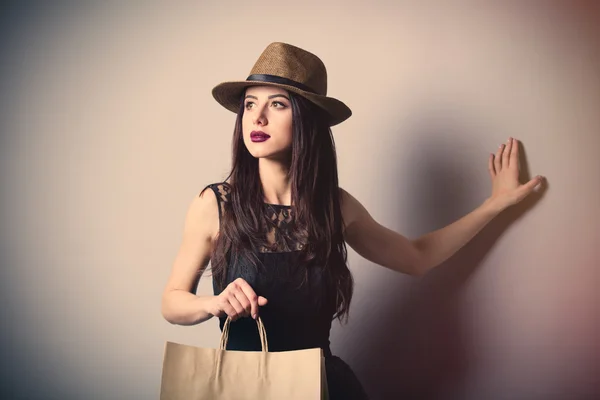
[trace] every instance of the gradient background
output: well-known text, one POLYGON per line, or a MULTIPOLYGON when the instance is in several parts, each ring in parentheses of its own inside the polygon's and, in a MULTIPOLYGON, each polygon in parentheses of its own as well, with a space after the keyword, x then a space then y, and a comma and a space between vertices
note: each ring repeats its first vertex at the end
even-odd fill
MULTIPOLYGON (((171 326, 160 315, 161 294, 180 243, 185 213, 191 200, 206 184, 223 180, 229 167, 234 115, 214 102, 209 90, 220 81, 244 79, 258 56, 271 41, 289 42, 320 55, 329 70, 329 95, 342 99, 355 113, 349 120, 335 128, 341 185, 359 199, 381 223, 412 238, 444 226, 478 206, 491 192, 486 157, 511 135, 523 141, 523 176, 546 175, 548 188, 499 216, 466 247, 440 267, 420 279, 401 275, 367 262, 350 250, 350 267, 357 281, 349 325, 332 327, 332 350, 352 366, 374 399, 591 399, 600 397, 600 292, 600 161, 600 23, 598 2, 336 1, 271 2, 189 1, 169 6, 81 2, 2 6, 0 30, 1 224, 1 399, 158 399, 164 342, 168 340, 216 348, 219 336, 216 319, 194 327, 171 326)), ((202 279, 198 293, 210 294, 210 279, 202 279)))

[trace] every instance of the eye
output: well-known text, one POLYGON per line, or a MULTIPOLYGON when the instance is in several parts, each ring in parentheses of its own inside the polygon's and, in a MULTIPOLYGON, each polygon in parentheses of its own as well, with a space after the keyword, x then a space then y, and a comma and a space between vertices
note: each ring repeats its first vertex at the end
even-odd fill
POLYGON ((275 101, 271 104, 274 106, 277 106, 274 108, 286 108, 287 106, 283 103, 279 101, 275 101))
POLYGON ((254 102, 250 101, 248 102, 246 102, 245 107, 247 110, 251 108, 252 105, 254 105, 254 102))

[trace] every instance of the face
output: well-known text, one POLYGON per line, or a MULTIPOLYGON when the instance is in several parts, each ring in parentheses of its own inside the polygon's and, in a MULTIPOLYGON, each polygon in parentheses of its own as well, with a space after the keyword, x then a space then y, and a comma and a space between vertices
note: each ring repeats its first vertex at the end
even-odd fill
POLYGON ((288 92, 284 89, 267 86, 256 86, 247 88, 245 96, 242 123, 243 139, 246 147, 253 157, 257 158, 286 159, 290 153, 292 142, 292 110, 288 92))

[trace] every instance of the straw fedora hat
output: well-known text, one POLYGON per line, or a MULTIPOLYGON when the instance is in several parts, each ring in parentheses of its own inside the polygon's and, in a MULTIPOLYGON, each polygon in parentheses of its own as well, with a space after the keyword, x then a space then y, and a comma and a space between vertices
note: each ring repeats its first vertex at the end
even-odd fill
POLYGON ((260 86, 264 85, 280 87, 294 93, 302 96, 324 110, 329 116, 329 125, 331 126, 339 124, 351 116, 352 112, 343 102, 331 97, 327 97, 327 72, 324 64, 317 56, 305 50, 289 44, 279 42, 275 42, 268 45, 262 53, 252 68, 248 77, 243 81, 230 81, 222 83, 213 88, 212 94, 216 101, 232 112, 238 113, 245 88, 252 86, 260 86))

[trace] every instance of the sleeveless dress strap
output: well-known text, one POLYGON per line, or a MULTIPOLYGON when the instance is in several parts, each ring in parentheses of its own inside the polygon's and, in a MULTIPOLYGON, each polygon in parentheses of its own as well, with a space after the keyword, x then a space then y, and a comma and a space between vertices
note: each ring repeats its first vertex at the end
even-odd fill
POLYGON ((225 182, 215 183, 210 184, 203 188, 199 195, 201 195, 206 189, 210 188, 215 194, 217 199, 219 216, 219 221, 221 224, 223 216, 225 212, 225 204, 230 201, 230 195, 231 189, 229 185, 225 182))

